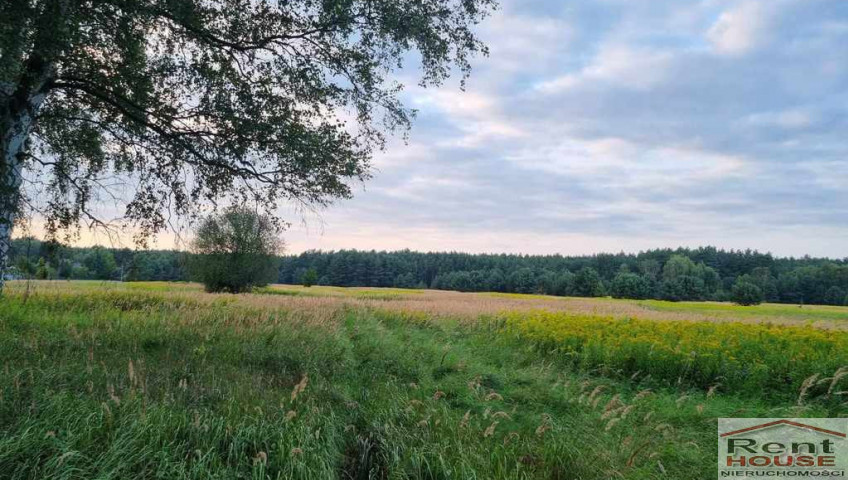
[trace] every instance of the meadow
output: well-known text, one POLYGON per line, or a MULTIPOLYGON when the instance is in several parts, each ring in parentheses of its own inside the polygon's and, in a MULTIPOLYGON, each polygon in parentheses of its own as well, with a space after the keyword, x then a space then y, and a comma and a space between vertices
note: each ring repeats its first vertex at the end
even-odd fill
POLYGON ((848 416, 848 308, 765 304, 751 308, 715 303, 682 303, 393 289, 271 286, 244 295, 208 294, 189 283, 12 282, 0 302, 0 479, 162 478, 431 479, 692 479, 715 478, 717 417, 848 416))

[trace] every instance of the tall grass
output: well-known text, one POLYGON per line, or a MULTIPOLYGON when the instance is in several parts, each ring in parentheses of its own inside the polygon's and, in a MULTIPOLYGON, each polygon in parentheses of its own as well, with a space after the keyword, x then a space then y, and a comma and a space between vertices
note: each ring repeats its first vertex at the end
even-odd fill
MULTIPOLYGON (((502 324, 432 315, 418 304, 394 300, 281 297, 260 295, 209 295, 197 292, 75 290, 72 285, 60 291, 37 292, 27 298, 14 293, 0 301, 0 477, 13 479, 230 478, 354 479, 377 478, 703 479, 713 477, 716 416, 821 416, 845 414, 844 405, 828 401, 813 385, 801 401, 722 388, 704 391, 691 376, 678 383, 669 375, 623 375, 624 367, 601 366, 619 357, 599 349, 589 363, 568 363, 565 346, 572 345, 576 356, 594 350, 590 328, 581 340, 537 336, 550 331, 551 319, 540 313, 538 331, 531 328, 534 316, 518 315, 502 324)), ((673 330, 653 330, 639 323, 610 323, 620 337, 632 328, 660 346, 678 340, 673 330)), ((621 358, 637 353, 622 340, 621 358)), ((761 338, 781 330, 776 327, 763 327, 761 338)), ((813 336, 797 343, 820 341, 813 336)))

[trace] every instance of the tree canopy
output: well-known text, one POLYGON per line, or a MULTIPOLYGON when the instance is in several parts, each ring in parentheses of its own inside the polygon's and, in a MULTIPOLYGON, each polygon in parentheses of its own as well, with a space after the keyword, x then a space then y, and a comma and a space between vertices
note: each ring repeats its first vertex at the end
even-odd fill
POLYGON ((391 76, 409 57, 421 60, 420 85, 438 85, 457 69, 463 80, 470 70, 470 57, 487 51, 472 30, 494 7, 494 0, 18 0, 3 3, 0 28, 0 264, 5 260, 13 221, 23 205, 45 216, 50 233, 73 226, 82 221, 101 223, 92 205, 99 198, 126 205, 123 221, 136 225, 141 239, 167 226, 169 215, 193 215, 201 205, 236 204, 248 200, 272 210, 279 202, 288 201, 311 207, 351 195, 350 182, 368 178, 372 151, 384 147, 385 133, 408 127, 413 113, 398 100, 402 86, 391 76))
POLYGON ((762 302, 763 298, 762 290, 756 285, 750 282, 742 280, 737 280, 733 286, 731 292, 731 300, 735 303, 744 306, 758 305, 762 302))
POLYGON ((202 283, 208 292, 226 292, 237 293, 247 291, 255 286, 263 286, 276 280, 278 272, 278 256, 282 251, 283 245, 270 218, 243 207, 233 207, 220 214, 208 216, 198 227, 191 245, 192 255, 190 261, 193 278, 202 283))

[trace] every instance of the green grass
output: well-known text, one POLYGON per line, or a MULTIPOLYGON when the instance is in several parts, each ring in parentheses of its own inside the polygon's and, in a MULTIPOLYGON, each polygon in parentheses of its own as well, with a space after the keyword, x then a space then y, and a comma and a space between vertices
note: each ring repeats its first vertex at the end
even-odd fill
POLYGON ((728 303, 710 302, 672 302, 656 300, 644 300, 637 303, 655 310, 698 313, 703 314, 714 314, 718 316, 751 317, 797 318, 807 320, 840 320, 848 322, 848 308, 837 306, 781 304, 763 304, 752 306, 741 306, 728 303))
POLYGON ((786 398, 741 391, 724 391, 714 396, 693 385, 610 372, 595 365, 577 366, 570 358, 519 335, 503 334, 499 322, 436 320, 419 314, 340 306, 328 314, 333 321, 315 321, 300 312, 240 305, 227 295, 200 302, 200 293, 164 295, 156 287, 99 292, 87 287, 73 293, 24 297, 15 293, 0 300, 0 477, 12 479, 231 478, 358 479, 373 478, 470 479, 699 479, 715 477, 716 418, 723 416, 821 416, 846 414, 844 405, 812 399, 802 408, 786 398))

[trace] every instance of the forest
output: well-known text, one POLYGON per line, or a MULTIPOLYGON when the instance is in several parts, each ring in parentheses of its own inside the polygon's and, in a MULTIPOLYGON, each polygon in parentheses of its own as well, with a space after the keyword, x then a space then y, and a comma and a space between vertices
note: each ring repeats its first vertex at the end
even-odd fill
MULTIPOLYGON (((278 283, 299 284, 309 277, 316 285, 434 289, 473 292, 533 293, 546 295, 670 300, 674 301, 731 300, 734 287, 740 284, 753 285, 763 301, 778 303, 848 305, 848 259, 804 258, 783 258, 750 250, 723 250, 712 247, 649 250, 635 254, 599 254, 588 256, 490 254, 470 254, 454 252, 372 251, 345 250, 337 251, 312 251, 280 257, 278 283)), ((81 248, 21 237, 13 242, 11 257, 14 275, 18 278, 51 279, 89 279, 131 281, 190 281, 191 276, 186 266, 186 253, 172 250, 134 250, 99 247, 81 248)))

